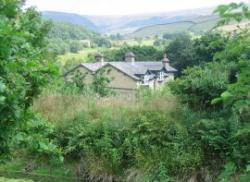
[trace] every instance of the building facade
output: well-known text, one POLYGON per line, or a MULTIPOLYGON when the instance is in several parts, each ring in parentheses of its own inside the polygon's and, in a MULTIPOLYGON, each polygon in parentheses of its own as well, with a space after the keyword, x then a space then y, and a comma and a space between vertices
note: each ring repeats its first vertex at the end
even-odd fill
POLYGON ((107 75, 110 79, 108 86, 110 88, 119 91, 133 91, 143 87, 144 88, 148 88, 153 90, 161 88, 167 82, 174 79, 174 76, 177 70, 169 65, 169 60, 165 54, 162 61, 136 61, 135 56, 131 51, 125 55, 125 60, 122 62, 108 62, 104 61, 104 58, 102 54, 96 54, 95 59, 96 57, 96 63, 83 63, 79 65, 64 75, 65 79, 72 79, 76 74, 80 74, 84 75, 83 80, 86 84, 91 83, 96 72, 101 69, 109 69, 107 75))

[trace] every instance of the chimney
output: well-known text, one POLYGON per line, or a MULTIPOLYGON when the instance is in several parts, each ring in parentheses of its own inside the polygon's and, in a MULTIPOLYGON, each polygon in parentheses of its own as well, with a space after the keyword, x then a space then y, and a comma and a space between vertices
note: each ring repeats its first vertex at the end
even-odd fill
POLYGON ((163 65, 165 68, 169 66, 169 62, 170 62, 168 58, 167 59, 167 54, 165 52, 164 57, 162 61, 163 65))
POLYGON ((95 56, 96 62, 100 62, 103 66, 104 62, 104 57, 101 53, 97 53, 95 56))
POLYGON ((133 52, 129 52, 125 54, 125 62, 131 62, 133 65, 135 61, 135 56, 133 52))

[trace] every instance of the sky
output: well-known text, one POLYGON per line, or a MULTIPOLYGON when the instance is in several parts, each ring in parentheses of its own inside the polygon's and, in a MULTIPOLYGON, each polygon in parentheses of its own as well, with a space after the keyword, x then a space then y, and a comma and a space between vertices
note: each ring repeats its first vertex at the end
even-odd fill
POLYGON ((39 11, 56 11, 74 13, 85 15, 124 15, 139 14, 143 14, 159 12, 166 12, 180 10, 192 9, 208 7, 216 6, 216 5, 229 3, 232 2, 248 2, 248 0, 26 0, 26 7, 32 6, 36 6, 39 11))

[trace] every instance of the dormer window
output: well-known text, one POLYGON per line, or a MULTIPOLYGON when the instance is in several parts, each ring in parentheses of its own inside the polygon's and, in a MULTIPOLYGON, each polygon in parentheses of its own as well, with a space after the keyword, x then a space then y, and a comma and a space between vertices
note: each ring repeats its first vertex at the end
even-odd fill
POLYGON ((159 78, 158 79, 159 81, 163 81, 164 79, 164 72, 162 70, 159 74, 159 78))
POLYGON ((149 83, 149 75, 145 75, 143 76, 142 85, 148 85, 149 83))

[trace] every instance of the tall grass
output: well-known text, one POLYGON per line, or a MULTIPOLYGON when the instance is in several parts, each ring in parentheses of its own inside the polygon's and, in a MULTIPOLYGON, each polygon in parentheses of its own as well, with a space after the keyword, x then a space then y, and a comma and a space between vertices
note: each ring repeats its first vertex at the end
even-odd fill
POLYGON ((140 91, 133 96, 115 94, 117 96, 99 97, 94 94, 83 95, 79 94, 71 94, 55 91, 48 89, 33 103, 33 111, 39 113, 49 121, 55 125, 56 129, 55 137, 58 143, 63 149, 67 161, 74 161, 84 168, 86 180, 93 181, 99 179, 103 181, 121 181, 121 179, 127 179, 127 181, 144 181, 165 180, 162 178, 172 178, 168 175, 177 175, 179 170, 183 174, 194 170, 195 166, 199 163, 199 155, 192 155, 200 153, 198 149, 193 149, 188 137, 187 131, 179 124, 180 110, 179 104, 166 87, 162 90, 152 92, 147 90, 140 91), (179 166, 181 168, 176 170, 179 166))
POLYGON ((131 113, 135 113, 144 110, 157 110, 167 112, 171 111, 177 107, 177 103, 174 97, 167 91, 164 94, 160 91, 144 93, 140 93, 138 97, 133 96, 121 95, 112 96, 104 97, 99 97, 96 95, 83 95, 75 94, 71 95, 49 90, 45 90, 39 98, 35 100, 32 108, 35 112, 40 114, 49 121, 57 124, 61 124, 65 121, 73 121, 81 113, 87 113, 88 117, 93 120, 98 117, 106 110, 111 110, 114 117, 118 115, 125 110, 131 113))

